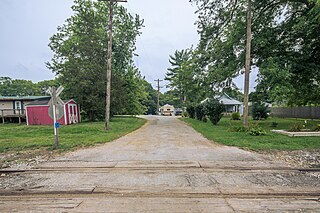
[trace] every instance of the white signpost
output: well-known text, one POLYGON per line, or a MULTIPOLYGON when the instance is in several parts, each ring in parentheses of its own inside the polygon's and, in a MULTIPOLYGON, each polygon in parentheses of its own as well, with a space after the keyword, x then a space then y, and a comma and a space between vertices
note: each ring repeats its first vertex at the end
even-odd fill
POLYGON ((55 148, 57 148, 59 144, 58 139, 58 128, 60 127, 60 123, 56 122, 63 117, 64 113, 63 107, 64 103, 60 98, 59 96, 64 89, 62 86, 58 86, 60 87, 57 89, 54 88, 56 87, 50 87, 47 91, 51 96, 49 103, 48 115, 54 120, 54 139, 55 137, 54 144, 55 148))

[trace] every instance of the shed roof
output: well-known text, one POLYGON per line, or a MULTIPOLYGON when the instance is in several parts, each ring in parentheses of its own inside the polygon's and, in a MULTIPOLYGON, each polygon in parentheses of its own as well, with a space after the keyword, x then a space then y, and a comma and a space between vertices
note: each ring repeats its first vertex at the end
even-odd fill
MULTIPOLYGON (((49 105, 49 101, 51 100, 38 100, 34 101, 26 105, 27 106, 45 106, 49 105)), ((64 104, 68 103, 69 102, 74 100, 72 99, 68 100, 63 100, 64 104)))

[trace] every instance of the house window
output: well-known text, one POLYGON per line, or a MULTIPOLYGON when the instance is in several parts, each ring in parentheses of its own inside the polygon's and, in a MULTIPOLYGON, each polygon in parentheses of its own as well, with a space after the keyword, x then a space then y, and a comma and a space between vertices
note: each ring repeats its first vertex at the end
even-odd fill
POLYGON ((15 109, 21 109, 21 101, 16 101, 15 104, 15 109))

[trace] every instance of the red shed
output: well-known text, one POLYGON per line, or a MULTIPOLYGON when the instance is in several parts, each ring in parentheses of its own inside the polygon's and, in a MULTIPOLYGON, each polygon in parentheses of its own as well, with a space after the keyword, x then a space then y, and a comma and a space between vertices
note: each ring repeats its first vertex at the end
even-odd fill
MULTIPOLYGON (((53 124, 53 120, 48 114, 49 105, 49 101, 43 101, 39 100, 41 101, 35 101, 25 106, 26 113, 26 117, 27 125, 49 125, 53 124)), ((62 118, 57 121, 61 124, 65 125, 77 123, 81 121, 80 112, 80 108, 77 104, 77 103, 72 99, 68 101, 64 101, 63 109, 64 113, 62 118)))

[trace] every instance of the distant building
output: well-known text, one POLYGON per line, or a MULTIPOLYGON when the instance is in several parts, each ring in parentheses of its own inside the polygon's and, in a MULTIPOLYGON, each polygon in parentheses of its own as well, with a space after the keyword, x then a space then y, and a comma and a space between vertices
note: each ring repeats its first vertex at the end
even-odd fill
POLYGON ((163 106, 160 108, 160 114, 166 116, 173 116, 174 114, 175 109, 174 106, 167 104, 163 106))
MULTIPOLYGON (((232 98, 226 94, 225 93, 223 94, 214 98, 218 99, 224 106, 225 104, 226 111, 225 109, 225 113, 230 114, 228 113, 239 112, 241 116, 242 114, 243 116, 243 103, 237 100, 232 98)), ((203 101, 202 102, 202 103, 209 99, 208 98, 203 101)))

